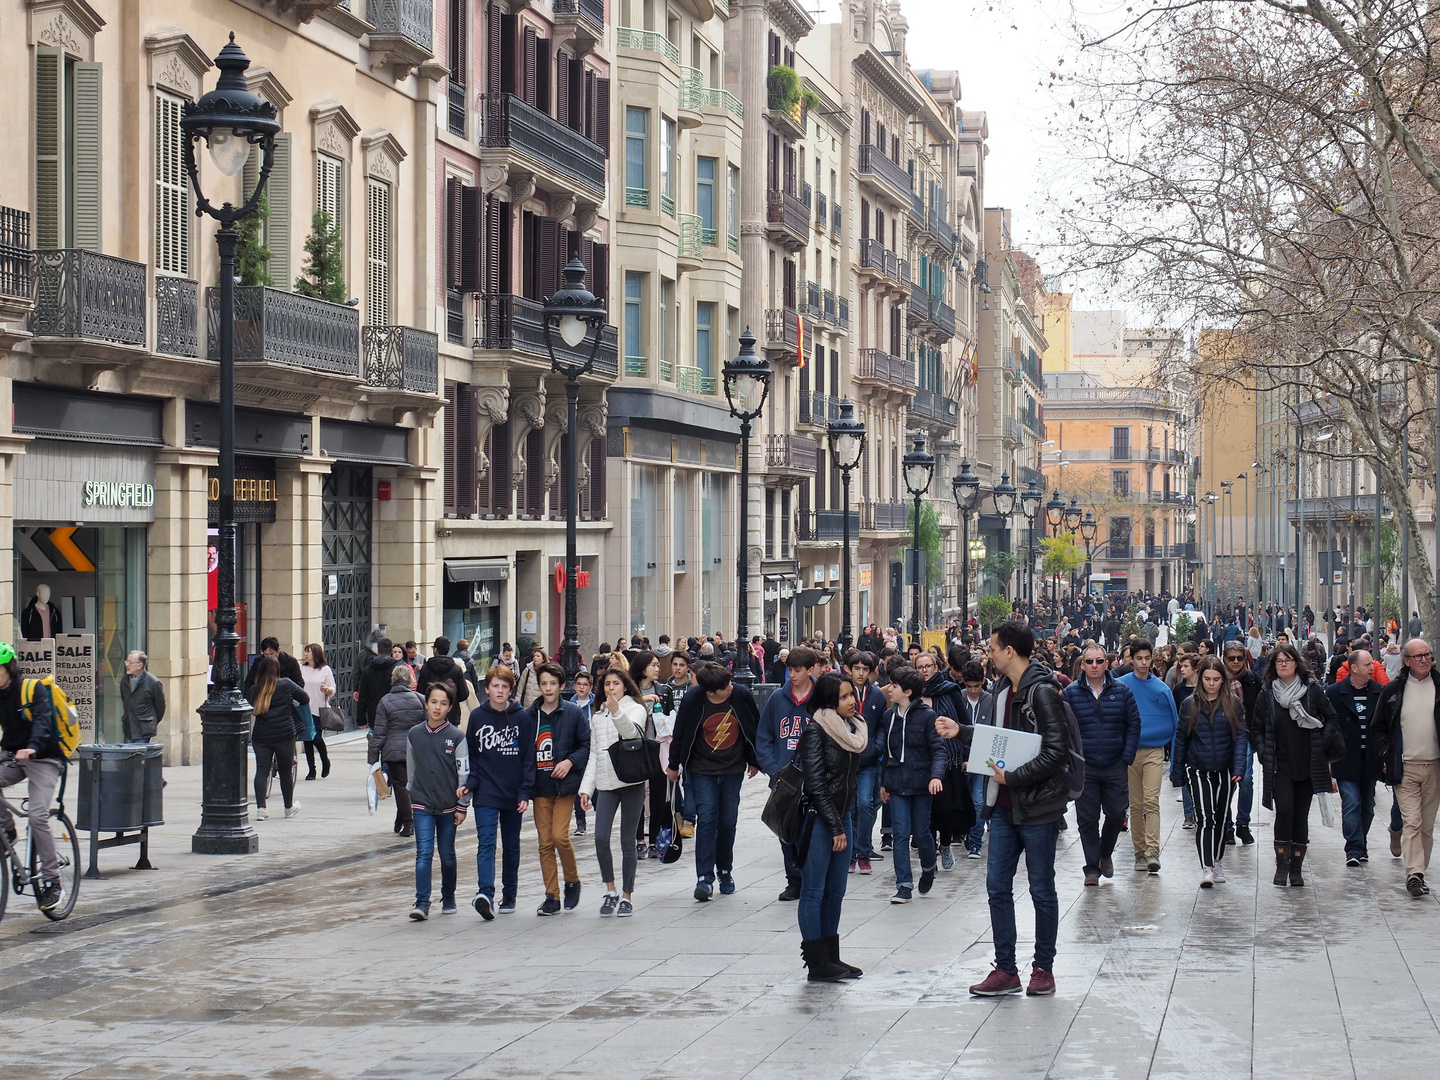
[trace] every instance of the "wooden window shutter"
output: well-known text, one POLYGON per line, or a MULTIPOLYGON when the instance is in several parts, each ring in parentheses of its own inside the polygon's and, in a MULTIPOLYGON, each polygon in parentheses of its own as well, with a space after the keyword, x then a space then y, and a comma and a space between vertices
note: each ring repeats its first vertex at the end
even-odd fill
POLYGON ((526 26, 523 31, 523 82, 522 97, 526 104, 536 108, 538 92, 537 86, 538 46, 538 34, 534 27, 526 26))
POLYGON ((569 78, 570 115, 567 119, 567 125, 577 132, 583 131, 586 106, 585 93, 587 86, 583 61, 578 56, 571 59, 569 78))
POLYGON ((548 515, 553 518, 563 518, 565 513, 564 496, 566 490, 569 436, 568 432, 561 435, 558 451, 558 467, 557 480, 550 490, 548 501, 548 515))
POLYGON ((862 144, 869 144, 870 140, 871 124, 871 118, 868 110, 862 109, 861 114, 861 138, 862 144))
POLYGON ((589 498, 589 515, 592 520, 603 520, 606 516, 606 485, 605 481, 606 461, 606 441, 602 436, 591 439, 589 498))
POLYGON ((571 60, 565 50, 557 50, 555 62, 555 105, 554 116, 559 122, 568 126, 571 122, 571 97, 570 93, 571 73, 571 60))
POLYGON ((526 435, 525 458, 526 464, 525 487, 523 494, 525 516, 537 519, 544 517, 544 434, 542 429, 533 429, 526 435))
POLYGON ((541 111, 550 116, 552 106, 551 83, 552 57, 552 40, 546 36, 537 41, 537 89, 535 105, 541 111))
POLYGON ((63 49, 36 46, 35 131, 36 163, 35 215, 33 236, 36 249, 43 250, 64 247, 67 239, 64 226, 67 219, 64 174, 67 132, 65 96, 66 82, 64 77, 65 59, 63 49))
POLYGON ((392 325, 391 308, 392 280, 391 270, 392 252, 392 190, 390 184, 372 178, 367 180, 366 279, 366 313, 368 325, 383 326, 392 325))
POLYGON ((496 517, 507 518, 511 516, 511 471, 510 424, 508 420, 492 429, 490 458, 491 510, 496 517))
POLYGON ((466 0, 449 0, 448 9, 448 43, 449 79, 458 86, 466 85, 466 59, 468 40, 468 13, 466 0))
POLYGON ((477 399, 474 386, 468 384, 459 384, 456 417, 457 421, 456 442, 457 465, 456 472, 456 513, 469 518, 477 512, 478 461, 477 455, 478 431, 477 399))
POLYGON ((265 190, 271 212, 264 226, 265 243, 272 254, 265 269, 278 288, 289 290, 293 288, 292 261, 292 133, 282 132, 275 136, 272 168, 265 190))
POLYGON ((590 272, 589 290, 602 301, 608 301, 608 245, 594 242, 592 252, 592 259, 589 265, 590 272))
POLYGON ((461 280, 462 239, 461 205, 461 179, 454 177, 447 177, 445 183, 445 249, 446 255, 445 280, 448 287, 459 288, 461 280))
POLYGON ((502 206, 509 208, 504 204, 493 194, 486 199, 485 212, 485 242, 482 250, 489 255, 484 260, 484 277, 482 282, 479 277, 479 263, 483 256, 479 235, 480 189, 465 189, 474 193, 476 220, 476 243, 467 249, 473 251, 476 264, 476 279, 472 287, 491 294, 503 292, 500 262, 501 237, 508 229, 508 217, 502 213, 502 206))
POLYGON ((610 91, 610 78, 597 78, 595 83, 596 97, 596 119, 594 140, 602 147, 608 158, 610 150, 610 110, 611 106, 610 91))
POLYGON ((488 94, 499 95, 505 88, 504 76, 505 52, 503 47, 505 23, 500 6, 492 0, 487 9, 486 52, 486 86, 488 94))
POLYGON ((481 290, 481 189, 462 185, 459 188, 459 271, 457 286, 460 290, 473 292, 481 290))
POLYGON ((593 71, 587 68, 584 71, 584 100, 583 107, 585 120, 582 132, 587 138, 594 139, 596 118, 595 103, 595 87, 596 77, 593 71))
POLYGON ((444 514, 452 514, 456 512, 456 492, 458 463, 457 450, 458 415, 457 411, 459 386, 455 381, 445 380, 445 393, 443 487, 444 514))
POLYGON ((154 124, 155 239, 154 264, 157 272, 184 276, 188 275, 189 213, 189 182, 183 164, 183 135, 180 126, 184 103, 181 98, 158 90, 155 95, 154 124))
POLYGON ((73 203, 71 210, 72 244, 76 247, 98 252, 102 245, 102 172, 104 167, 102 129, 102 63, 78 62, 74 64, 73 145, 71 184, 73 203))
POLYGON ((542 300, 556 291, 560 268, 559 253, 560 231, 558 222, 543 217, 539 222, 539 242, 537 276, 537 295, 533 299, 542 300))

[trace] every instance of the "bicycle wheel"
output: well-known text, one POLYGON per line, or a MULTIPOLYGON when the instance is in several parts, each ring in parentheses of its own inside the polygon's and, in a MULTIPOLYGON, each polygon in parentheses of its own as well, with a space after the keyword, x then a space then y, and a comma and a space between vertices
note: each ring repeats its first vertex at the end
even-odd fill
MULTIPOLYGON (((62 811, 51 810, 51 829, 55 836, 55 842, 60 868, 61 901, 56 907, 48 911, 41 909, 43 915, 52 921, 62 921, 73 911, 78 895, 81 876, 81 857, 78 835, 72 823, 62 811)), ((39 855, 32 841, 29 845, 29 863, 32 887, 38 899, 40 875, 39 855)))
POLYGON ((0 846, 0 919, 3 919, 9 896, 10 882, 9 849, 0 846))
POLYGON ((277 759, 272 765, 267 781, 266 793, 267 801, 272 797, 276 780, 279 774, 279 764, 277 759))

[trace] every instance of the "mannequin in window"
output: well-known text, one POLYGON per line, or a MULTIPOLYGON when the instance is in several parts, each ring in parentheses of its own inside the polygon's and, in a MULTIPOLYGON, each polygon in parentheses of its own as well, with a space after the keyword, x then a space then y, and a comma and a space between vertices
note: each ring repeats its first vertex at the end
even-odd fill
POLYGON ((21 614, 21 632, 24 639, 33 641, 53 637, 61 631, 61 617, 59 609, 51 600, 51 588, 46 584, 42 583, 36 586, 35 594, 21 614))

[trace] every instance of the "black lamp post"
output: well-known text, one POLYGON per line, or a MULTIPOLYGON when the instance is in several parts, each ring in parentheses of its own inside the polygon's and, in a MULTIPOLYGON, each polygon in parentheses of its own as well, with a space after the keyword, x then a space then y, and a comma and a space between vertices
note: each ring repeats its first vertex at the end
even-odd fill
POLYGON ((962 460, 960 472, 952 478, 952 490, 961 521, 962 531, 962 545, 960 599, 962 626, 969 621, 969 529, 971 516, 979 503, 980 493, 980 479, 972 470, 971 462, 967 457, 962 460))
POLYGON ((1079 505, 1077 496, 1072 496, 1070 503, 1065 512, 1065 523, 1067 530, 1073 533, 1077 531, 1082 521, 1083 511, 1079 505))
POLYGON ((586 268, 576 256, 564 268, 565 284, 544 302, 544 339, 553 370, 565 377, 567 404, 565 619, 562 659, 568 689, 581 665, 580 643, 578 637, 578 566, 577 543, 578 502, 578 407, 581 377, 591 371, 598 354, 607 317, 603 302, 585 287, 586 268), (571 350, 563 359, 556 355, 554 339, 556 333, 571 350), (587 335, 594 333, 588 356, 579 350, 587 335))
POLYGON ((195 102, 186 103, 182 120, 184 165, 196 195, 196 215, 208 214, 219 222, 216 237, 219 256, 219 396, 220 416, 218 513, 219 517, 216 628, 210 692, 202 708, 202 820, 192 839, 192 853, 239 854, 258 852, 258 837, 249 823, 246 792, 247 750, 252 708, 240 691, 235 590, 236 527, 234 505, 234 259, 238 241, 237 222, 255 214, 273 163, 274 136, 280 131, 276 107, 249 91, 244 74, 250 62, 231 35, 215 61, 220 74, 215 88, 195 102), (262 157, 256 188, 238 208, 228 201, 215 208, 201 189, 193 143, 204 138, 212 163, 223 177, 235 177, 243 168, 254 145, 260 147, 262 157))
POLYGON ((1090 511, 1086 510, 1079 526, 1079 531, 1086 550, 1085 590, 1088 601, 1092 571, 1092 561, 1095 541, 1097 537, 1099 524, 1090 511))
POLYGON ((921 560, 920 535, 921 497, 927 493, 931 483, 935 466, 935 458, 925 447, 923 432, 915 432, 913 448, 902 458, 902 468, 907 488, 914 501, 914 538, 912 560, 912 642, 918 640, 922 625, 921 606, 921 560))
POLYGON ((731 414, 741 422, 741 453, 738 572, 739 576, 739 593, 737 615, 739 656, 745 662, 737 663, 734 678, 737 683, 748 686, 755 680, 749 664, 748 609, 748 524, 749 446, 753 421, 761 415, 767 397, 771 371, 769 364, 755 352, 756 338, 748 327, 741 335, 739 353, 724 365, 722 372, 724 387, 731 414))
MULTIPOLYGON (((1057 489, 1045 504, 1046 518, 1051 538, 1058 536, 1061 527, 1066 521, 1066 504, 1057 489)), ((1058 583, 1054 575, 1050 575, 1051 615, 1058 627, 1058 615, 1056 610, 1058 606, 1058 599, 1057 595, 1058 583)))
POLYGON ((1027 558, 1027 594, 1030 607, 1030 616, 1033 624, 1034 618, 1034 594, 1035 538, 1035 521, 1043 500, 1043 493, 1033 479, 1020 497, 1023 515, 1028 519, 1029 551, 1027 558))
POLYGON ((864 452, 866 430, 863 422, 854 418, 854 403, 847 398, 840 402, 838 418, 828 424, 827 435, 832 461, 842 474, 842 573, 843 605, 842 625, 839 641, 841 657, 850 649, 853 638, 851 599, 849 506, 850 500, 850 474, 859 464, 864 452))
MULTIPOLYGON (((1017 490, 1010 481, 1010 475, 1007 471, 1003 471, 1001 483, 992 490, 992 500, 996 515, 1005 520, 1005 533, 1007 545, 1009 543, 1010 525, 1010 520, 1014 512, 1017 496, 1017 490)), ((1002 591, 1010 585, 1008 581, 1002 584, 1002 591)))

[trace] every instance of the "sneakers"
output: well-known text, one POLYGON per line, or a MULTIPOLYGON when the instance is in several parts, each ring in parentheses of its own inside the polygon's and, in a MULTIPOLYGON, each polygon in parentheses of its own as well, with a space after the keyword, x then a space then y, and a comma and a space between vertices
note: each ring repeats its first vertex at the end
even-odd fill
POLYGON ((1196 828, 1196 820, 1195 815, 1191 814, 1185 815, 1182 827, 1187 830, 1196 828))
POLYGON ((700 878, 697 882, 694 892, 695 901, 704 902, 711 900, 713 895, 713 884, 700 878))
POLYGON ((728 895, 734 894, 736 890, 736 886, 732 874, 722 872, 719 875, 719 890, 721 894, 728 895))
POLYGON ((888 851, 893 849, 893 842, 891 834, 882 835, 881 851, 888 851))
POLYGON ((514 913, 516 909, 516 901, 514 897, 504 897, 498 908, 499 913, 504 914, 514 913))
POLYGON ((946 870, 954 869, 955 861, 952 851, 951 845, 942 845, 940 853, 940 863, 942 868, 946 870))
POLYGON ((1161 868, 1161 863, 1157 854, 1147 855, 1147 869, 1150 874, 1157 874, 1161 868))
POLYGON ((1106 856, 1102 856, 1099 861, 1099 870, 1102 877, 1109 878, 1113 878, 1114 874, 1114 867, 1113 858, 1106 856))
POLYGON ((569 911, 574 910, 578 905, 581 893, 581 882, 567 882, 564 884, 563 897, 563 906, 564 910, 569 911))
POLYGON ((495 916, 493 901, 489 896, 483 893, 477 893, 472 902, 472 906, 484 921, 492 921, 495 916))
POLYGON ((1236 836, 1233 830, 1227 830, 1224 837, 1224 846, 1236 846, 1237 840, 1236 836))
POLYGON ((1419 874, 1413 874, 1408 876, 1406 883, 1406 887, 1411 897, 1420 898, 1429 893, 1429 889, 1424 880, 1423 875, 1419 874))
POLYGON ((1145 873, 1149 871, 1148 857, 1143 854, 1136 854, 1134 861, 1134 872, 1139 873, 1145 873))
POLYGON ((620 899, 616 912, 616 917, 628 917, 633 915, 633 906, 631 901, 627 899, 620 899))
POLYGON ((1052 972, 1036 967, 1032 967, 1031 979, 1025 991, 1027 996, 1035 997, 1040 996, 1053 996, 1055 992, 1055 981, 1052 972))
POLYGON ((575 836, 586 836, 587 830, 585 823, 580 823, 575 826, 574 833, 575 836))
POLYGON ((853 874, 857 872, 857 859, 852 859, 849 864, 848 869, 848 874, 853 874))
POLYGON ((559 914, 562 909, 560 901, 552 895, 547 894, 546 898, 537 910, 536 915, 542 917, 547 917, 559 914))
POLYGON ((1402 854, 1401 847, 1401 840, 1402 832, 1398 830, 1389 829, 1390 845, 1390 851, 1393 858, 1400 858, 1402 854))
POLYGON ((1097 887, 1100 880, 1100 875, 1098 871, 1094 870, 1087 870, 1084 874, 1084 886, 1089 887, 1097 887))
POLYGON ((609 916, 614 914, 619 900, 618 894, 614 893, 606 893, 602 901, 600 912, 600 916, 609 916))
POLYGON ((646 847, 643 857, 648 859, 655 860, 659 858, 657 845, 651 844, 646 847))
POLYGON ((1212 888, 1215 883, 1215 876, 1213 867, 1205 867, 1202 873, 1200 887, 1205 889, 1212 888))
POLYGON ((695 835, 696 824, 692 821, 683 821, 680 832, 680 836, 684 839, 692 839, 695 835))
POLYGON ((444 915, 452 915, 457 913, 458 909, 453 895, 447 897, 442 897, 441 913, 444 915))
POLYGON ((799 882, 787 882, 787 886, 781 892, 778 896, 779 900, 785 902, 792 902, 800 900, 801 886, 799 882))
POLYGON ((873 872, 870 858, 861 856, 856 862, 857 872, 862 875, 869 875, 873 872))
MULTIPOLYGON (((1020 993, 1022 988, 1021 981, 1017 973, 1006 972, 995 966, 983 981, 969 987, 969 993, 976 996, 991 997, 1005 996, 1020 993)), ((1053 993, 1053 979, 1051 985, 1053 993)))
POLYGON ((897 887, 897 891, 890 901, 893 904, 904 904, 909 902, 912 898, 912 890, 908 887, 897 887))
POLYGON ((931 889, 935 879, 936 871, 933 866, 928 869, 922 869, 922 873, 918 885, 918 890, 922 895, 927 894, 931 889))
POLYGON ((52 911, 61 903, 63 892, 60 884, 57 880, 43 883, 37 894, 38 907, 44 912, 52 911))
MULTIPOLYGON (((298 815, 302 805, 296 800, 292 805, 285 808, 283 817, 287 819, 292 818, 298 815)), ((402 826, 401 835, 411 835, 411 833, 403 831, 410 826, 402 826)))
POLYGON ((1353 855, 1351 855, 1346 858, 1346 867, 1357 867, 1361 865, 1360 857, 1353 855))
POLYGON ((419 904, 417 903, 409 913, 409 918, 413 921, 424 921, 428 919, 429 908, 429 904, 419 904))
POLYGON ((1214 882, 1218 884, 1227 882, 1223 871, 1221 862, 1217 861, 1214 865, 1213 869, 1214 875, 1214 882))
POLYGON ((1248 826, 1237 826, 1235 832, 1236 837, 1243 846, 1252 846, 1256 843, 1252 832, 1248 826))
POLYGON ((979 860, 982 856, 980 847, 973 847, 968 849, 967 854, 967 858, 971 860, 979 860))
POLYGON ((261 821, 268 820, 269 816, 267 809, 264 807, 256 807, 254 816, 256 821, 261 821))

